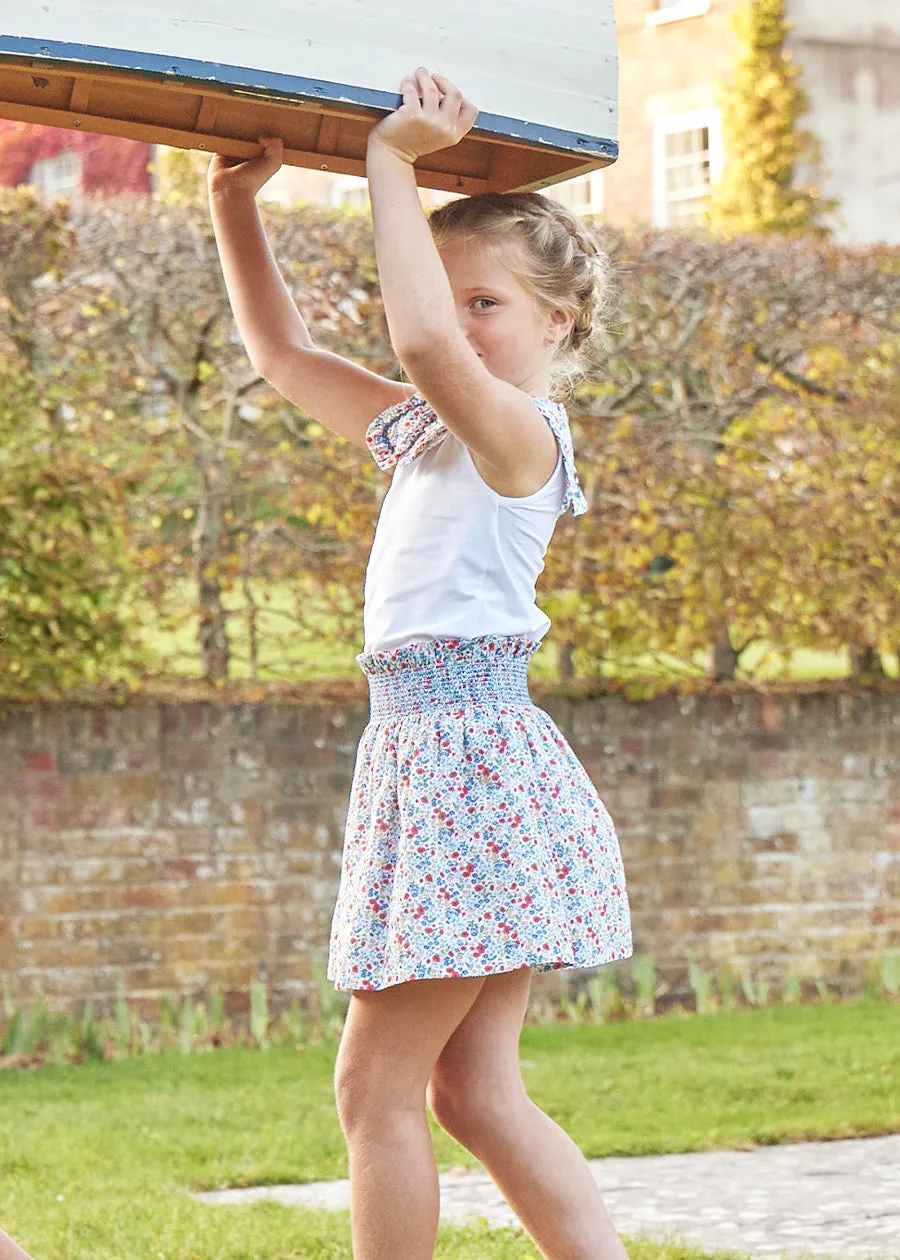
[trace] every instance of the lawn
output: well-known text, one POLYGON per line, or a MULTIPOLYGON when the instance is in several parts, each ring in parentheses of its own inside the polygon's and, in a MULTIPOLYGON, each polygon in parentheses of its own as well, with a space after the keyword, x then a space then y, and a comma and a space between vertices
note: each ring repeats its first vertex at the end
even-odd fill
MULTIPOLYGON (((346 1154, 335 1111, 332 1088, 335 1046, 314 1045, 299 1052, 290 1047, 144 1058, 78 1067, 0 1073, 0 1222, 41 1260, 286 1260, 351 1258, 348 1213, 305 1212, 271 1203, 219 1208, 194 1202, 185 1191, 347 1177, 346 1154)), ((567 1129, 588 1157, 675 1152, 900 1131, 900 1004, 862 1002, 845 1005, 775 1008, 687 1018, 675 1016, 603 1026, 526 1027, 521 1038, 521 1065, 532 1098, 567 1129)), ((436 1256, 469 1260, 538 1260, 538 1251, 518 1231, 441 1227, 436 1256)), ((631 1260, 700 1260, 695 1249, 641 1242, 630 1246, 631 1260)), ((439 1167, 476 1166, 473 1158, 431 1122, 439 1167)))
MULTIPOLYGON (((303 681, 327 678, 361 678, 355 657, 363 648, 362 617, 350 614, 339 623, 323 614, 310 599, 303 605, 302 632, 296 620, 297 595, 289 583, 254 584, 260 606, 256 626, 259 642, 259 676, 261 680, 303 681), (324 640, 327 632, 337 639, 333 643, 324 640), (314 631, 318 638, 303 638, 314 631)), ((786 655, 783 664, 768 645, 757 643, 748 648, 742 659, 742 668, 760 682, 781 677, 796 681, 846 678, 849 674, 848 652, 800 649, 786 655)), ((142 639, 166 663, 168 672, 175 676, 199 677, 201 666, 197 645, 197 616, 190 617, 175 631, 163 628, 163 619, 155 609, 147 606, 142 613, 142 639)), ((248 678, 248 636, 245 598, 238 588, 227 595, 223 603, 233 612, 228 630, 232 659, 230 676, 236 679, 248 678)), ((686 672, 676 658, 663 654, 660 662, 647 655, 627 661, 627 669, 612 659, 600 662, 595 672, 600 678, 639 674, 654 678, 670 668, 677 677, 686 672)), ((557 679, 557 648, 551 633, 531 664, 531 677, 539 681, 557 679)), ((172 589, 167 606, 168 613, 192 606, 191 584, 183 583, 172 589)), ((886 655, 882 661, 889 676, 898 676, 897 659, 886 655)), ((698 671, 703 672, 702 653, 693 662, 698 671)))

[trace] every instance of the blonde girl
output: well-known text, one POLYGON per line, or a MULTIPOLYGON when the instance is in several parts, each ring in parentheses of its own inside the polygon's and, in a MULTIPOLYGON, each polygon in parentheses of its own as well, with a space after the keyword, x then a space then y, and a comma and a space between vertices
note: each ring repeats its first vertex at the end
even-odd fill
POLYGON ((519 1070, 518 1047, 533 972, 603 964, 631 954, 629 912, 617 834, 589 778, 553 721, 528 696, 527 667, 550 623, 534 602, 535 583, 558 516, 588 510, 576 474, 566 410, 551 398, 553 376, 589 339, 605 286, 603 258, 589 235, 562 207, 538 194, 479 196, 450 203, 425 218, 412 169, 418 157, 457 143, 471 128, 478 112, 450 81, 421 67, 402 83, 402 105, 372 129, 366 155, 379 278, 392 344, 411 384, 389 380, 316 346, 273 261, 256 209, 255 195, 282 163, 281 141, 263 137, 263 155, 237 164, 216 156, 209 168, 210 207, 231 305, 255 369, 291 402, 394 472, 376 527, 365 579, 364 650, 357 658, 369 684, 370 718, 356 751, 327 976, 351 997, 335 1070, 336 1105, 348 1148, 353 1249, 356 1260, 427 1260, 433 1254, 439 1215, 439 1182, 425 1109, 482 1162, 543 1254, 553 1260, 620 1260, 625 1255, 585 1160, 572 1140, 528 1098, 519 1070))

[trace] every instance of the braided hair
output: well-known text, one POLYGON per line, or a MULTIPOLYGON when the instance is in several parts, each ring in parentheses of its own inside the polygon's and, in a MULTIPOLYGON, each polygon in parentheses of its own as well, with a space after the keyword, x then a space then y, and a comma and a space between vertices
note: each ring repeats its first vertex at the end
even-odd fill
POLYGON ((589 226, 559 203, 537 192, 515 193, 484 193, 451 201, 430 212, 429 223, 438 247, 451 236, 490 238, 500 244, 513 243, 520 246, 505 259, 513 276, 540 304, 550 309, 562 309, 573 318, 572 328, 560 344, 554 364, 554 387, 571 389, 578 377, 582 376, 604 330, 612 294, 610 261, 589 226))

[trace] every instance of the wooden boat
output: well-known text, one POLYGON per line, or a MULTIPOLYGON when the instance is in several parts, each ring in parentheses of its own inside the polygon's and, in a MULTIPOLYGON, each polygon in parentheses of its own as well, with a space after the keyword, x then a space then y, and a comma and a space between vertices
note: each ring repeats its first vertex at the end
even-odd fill
POLYGON ((400 102, 399 81, 419 64, 450 77, 481 110, 476 127, 459 145, 419 160, 416 169, 422 186, 464 193, 543 187, 610 164, 617 156, 617 49, 612 0, 437 0, 285 0, 252 4, 227 0, 0 0, 0 113, 2 117, 244 157, 257 153, 256 136, 269 132, 285 139, 285 164, 362 176, 368 130, 400 102))

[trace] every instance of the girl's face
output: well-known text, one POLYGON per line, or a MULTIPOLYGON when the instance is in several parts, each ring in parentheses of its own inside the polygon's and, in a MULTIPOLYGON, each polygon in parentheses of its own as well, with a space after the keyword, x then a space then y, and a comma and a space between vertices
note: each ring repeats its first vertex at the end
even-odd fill
POLYGON ((550 365, 559 342, 566 334, 572 320, 561 311, 548 311, 521 285, 504 263, 504 248, 484 239, 450 236, 440 247, 439 252, 450 281, 460 326, 469 343, 492 374, 532 393, 547 394, 550 365))

